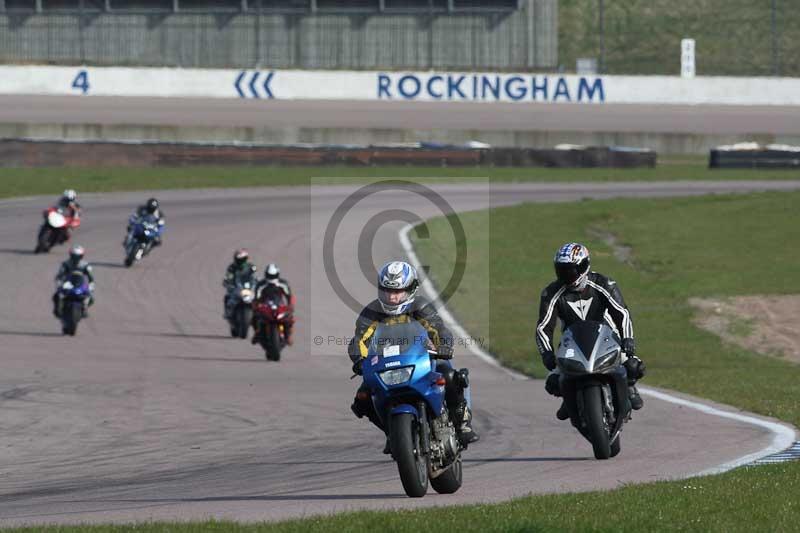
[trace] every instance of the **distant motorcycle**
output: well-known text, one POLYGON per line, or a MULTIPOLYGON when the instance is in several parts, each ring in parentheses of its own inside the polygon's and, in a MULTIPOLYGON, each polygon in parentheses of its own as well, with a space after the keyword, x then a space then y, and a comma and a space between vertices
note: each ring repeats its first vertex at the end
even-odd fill
POLYGON ((438 493, 447 494, 455 493, 462 485, 462 447, 457 436, 455 427, 446 404, 445 377, 439 373, 428 349, 430 342, 425 327, 413 320, 408 322, 379 324, 368 347, 368 357, 363 360, 362 367, 364 382, 370 389, 375 410, 387 428, 392 456, 396 462, 403 487, 408 497, 421 497, 426 494, 429 483, 438 493))
POLYGON ((228 294, 226 314, 230 325, 231 337, 245 339, 247 335, 252 319, 253 313, 252 303, 255 296, 255 278, 251 273, 245 276, 237 276, 233 285, 228 294))
POLYGON ((62 325, 62 334, 67 335, 74 336, 76 332, 79 321, 83 318, 87 304, 87 301, 91 295, 90 288, 87 278, 79 271, 73 271, 69 275, 61 284, 58 289, 58 301, 57 314, 61 321, 62 325))
POLYGON ((124 262, 125 266, 129 267, 150 253, 156 238, 160 236, 163 228, 163 226, 158 223, 158 219, 152 215, 147 215, 143 217, 132 216, 130 222, 130 230, 125 240, 124 246, 126 255, 124 262))
POLYGON ((624 423, 630 420, 631 408, 628 396, 627 371, 622 362, 622 351, 618 337, 607 324, 591 321, 580 321, 565 330, 556 353, 556 361, 561 373, 560 383, 561 391, 573 425, 592 445, 595 459, 605 459, 619 455, 621 448, 621 432, 624 423))
POLYGON ((253 306, 254 313, 253 322, 255 333, 265 353, 266 359, 270 361, 279 361, 282 349, 287 345, 286 330, 292 319, 291 308, 285 298, 276 294, 270 294, 261 302, 255 302, 253 306))
POLYGON ((44 220, 39 230, 37 237, 37 243, 33 253, 48 253, 53 246, 66 242, 70 237, 70 230, 80 227, 80 218, 66 215, 63 208, 51 207, 43 211, 43 216, 44 220))

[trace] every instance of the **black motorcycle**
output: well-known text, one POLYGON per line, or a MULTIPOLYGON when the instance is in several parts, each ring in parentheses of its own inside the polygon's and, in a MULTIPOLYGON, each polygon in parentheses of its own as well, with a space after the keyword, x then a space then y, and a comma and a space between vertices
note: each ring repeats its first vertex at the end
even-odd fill
POLYGON ((231 337, 245 339, 247 335, 252 319, 253 312, 252 305, 255 295, 255 286, 256 282, 254 277, 251 273, 249 276, 237 276, 234 281, 234 285, 229 290, 226 302, 227 306, 225 311, 230 327, 231 337))
POLYGON ((627 371, 622 360, 622 351, 618 336, 607 324, 591 321, 583 321, 575 323, 565 330, 556 353, 557 363, 561 376, 560 380, 561 392, 573 426, 592 444, 595 458, 604 459, 618 455, 621 449, 621 432, 623 424, 630 420, 631 408, 628 396, 627 371))

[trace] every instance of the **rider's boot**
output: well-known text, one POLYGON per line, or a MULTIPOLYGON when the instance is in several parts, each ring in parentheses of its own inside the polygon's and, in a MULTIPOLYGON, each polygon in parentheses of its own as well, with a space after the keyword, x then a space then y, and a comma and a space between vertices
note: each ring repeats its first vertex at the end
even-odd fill
POLYGON ((569 412, 566 406, 566 402, 562 400, 562 401, 561 405, 557 411, 556 415, 557 419, 562 421, 566 420, 570 418, 569 412))
POLYGON ((455 420, 460 442, 464 445, 476 442, 481 438, 479 436, 472 426, 472 413, 465 399, 457 405, 455 411, 456 420, 455 420))
POLYGON ((629 385, 628 391, 629 399, 631 406, 632 410, 640 410, 643 406, 643 401, 635 385, 629 385))

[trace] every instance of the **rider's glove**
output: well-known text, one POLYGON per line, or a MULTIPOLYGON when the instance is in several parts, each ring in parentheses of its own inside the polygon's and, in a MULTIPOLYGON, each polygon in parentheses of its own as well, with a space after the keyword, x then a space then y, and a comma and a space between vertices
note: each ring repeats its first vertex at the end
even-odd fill
POLYGON ((628 377, 629 382, 634 382, 639 379, 645 376, 646 372, 646 365, 642 360, 635 356, 631 357, 629 356, 624 365, 627 371, 628 377))
POLYGON ((633 338, 624 338, 621 343, 622 351, 629 357, 635 357, 636 353, 635 352, 635 343, 633 338))
POLYGON ((453 350, 451 345, 445 343, 441 343, 437 348, 435 357, 438 359, 452 359, 453 355, 453 350))
POLYGON ((551 351, 547 351, 541 354, 543 365, 550 371, 554 370, 556 367, 556 359, 554 353, 551 351))
POLYGON ((352 366, 352 372, 357 375, 363 375, 362 364, 363 359, 359 359, 354 362, 352 366))

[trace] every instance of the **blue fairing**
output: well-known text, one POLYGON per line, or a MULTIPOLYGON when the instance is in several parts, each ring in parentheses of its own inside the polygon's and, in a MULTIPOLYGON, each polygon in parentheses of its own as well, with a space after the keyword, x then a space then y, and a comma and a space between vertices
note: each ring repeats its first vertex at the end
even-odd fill
POLYGON ((133 225, 133 234, 138 240, 145 241, 151 240, 162 234, 164 226, 158 224, 158 220, 152 216, 147 216, 141 219, 137 219, 133 225))
POLYGON ((74 272, 66 279, 72 284, 72 288, 66 288, 62 285, 59 290, 63 298, 81 300, 90 294, 88 280, 79 272, 74 272))
POLYGON ((377 327, 369 347, 369 354, 362 365, 364 381, 371 390, 376 411, 384 422, 393 414, 408 413, 418 417, 419 413, 417 407, 421 401, 426 403, 428 413, 435 417, 443 413, 444 401, 444 386, 435 383, 443 376, 436 371, 428 351, 428 337, 424 328, 418 322, 406 322, 398 324, 382 324, 377 327), (389 385, 380 377, 383 371, 411 368, 410 378, 406 382, 389 385))

